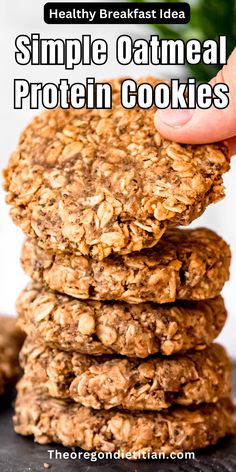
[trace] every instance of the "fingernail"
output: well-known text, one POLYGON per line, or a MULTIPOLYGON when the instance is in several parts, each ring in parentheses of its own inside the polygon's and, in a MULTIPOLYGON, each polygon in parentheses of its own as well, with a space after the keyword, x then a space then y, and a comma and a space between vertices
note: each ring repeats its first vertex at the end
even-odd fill
POLYGON ((171 127, 177 128, 182 126, 184 125, 189 121, 190 121, 193 115, 193 110, 187 109, 174 109, 169 108, 165 109, 160 109, 156 112, 155 121, 158 127, 158 123, 162 123, 171 127))

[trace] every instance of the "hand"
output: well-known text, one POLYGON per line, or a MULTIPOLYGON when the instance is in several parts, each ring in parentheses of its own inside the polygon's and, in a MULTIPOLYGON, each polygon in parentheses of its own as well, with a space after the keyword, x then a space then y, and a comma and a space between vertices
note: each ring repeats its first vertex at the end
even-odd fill
POLYGON ((223 109, 218 109, 212 106, 211 108, 203 110, 198 108, 194 110, 190 109, 166 109, 158 110, 155 116, 155 124, 159 132, 165 137, 171 140, 182 143, 201 144, 224 140, 228 142, 231 156, 236 152, 236 47, 228 60, 227 64, 219 72, 216 77, 209 82, 213 85, 217 83, 226 83, 229 87, 229 104, 227 108, 223 109))

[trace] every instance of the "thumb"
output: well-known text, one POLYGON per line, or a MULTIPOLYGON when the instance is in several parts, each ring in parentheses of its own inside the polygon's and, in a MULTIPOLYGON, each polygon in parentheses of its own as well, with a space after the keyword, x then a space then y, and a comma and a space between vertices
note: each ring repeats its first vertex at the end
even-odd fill
POLYGON ((236 75, 236 48, 234 50, 225 66, 219 72, 216 77, 212 79, 210 83, 214 86, 217 83, 226 83, 229 88, 229 104, 227 108, 223 109, 218 109, 213 106, 208 109, 202 109, 198 108, 194 110, 188 109, 173 109, 169 108, 164 110, 158 110, 155 116, 155 124, 159 132, 165 137, 171 140, 179 142, 192 144, 213 142, 230 138, 236 136, 236 83, 235 79, 236 75))

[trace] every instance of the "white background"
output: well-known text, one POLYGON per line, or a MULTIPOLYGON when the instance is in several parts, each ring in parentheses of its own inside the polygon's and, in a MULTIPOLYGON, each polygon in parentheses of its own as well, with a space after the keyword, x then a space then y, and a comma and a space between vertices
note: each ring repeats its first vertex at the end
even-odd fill
MULTIPOLYGON (((22 129, 36 112, 26 108, 22 110, 13 110, 13 78, 25 78, 32 82, 58 82, 60 78, 67 78, 72 82, 83 82, 86 77, 108 78, 120 75, 130 75, 136 77, 143 75, 152 74, 162 78, 177 77, 185 72, 180 68, 133 66, 123 67, 116 63, 114 54, 116 38, 121 34, 129 34, 135 37, 147 37, 151 31, 150 27, 133 25, 74 26, 46 25, 43 21, 43 0, 24 0, 12 2, 1 0, 0 37, 1 45, 0 104, 0 164, 1 170, 7 163, 8 157, 16 145, 18 136, 22 129), (82 34, 91 34, 94 38, 99 37, 105 38, 109 45, 110 56, 106 65, 98 67, 79 66, 72 72, 65 71, 62 66, 50 66, 46 67, 38 66, 18 66, 14 60, 14 40, 20 34, 28 34, 33 33, 40 33, 42 37, 75 37, 80 38, 82 34)), ((236 248, 236 184, 236 157, 232 162, 232 169, 225 177, 226 196, 225 200, 208 208, 205 213, 198 221, 194 222, 194 226, 204 225, 217 231, 230 244, 233 254, 231 270, 231 280, 226 285, 223 292, 229 313, 228 321, 220 338, 221 342, 228 347, 231 354, 236 358, 236 339, 235 335, 236 321, 236 266, 235 262, 236 248)), ((4 192, 0 189, 0 312, 13 315, 15 311, 15 299, 28 280, 21 268, 19 262, 20 252, 23 236, 20 229, 14 226, 8 215, 9 210, 4 202, 4 192)))

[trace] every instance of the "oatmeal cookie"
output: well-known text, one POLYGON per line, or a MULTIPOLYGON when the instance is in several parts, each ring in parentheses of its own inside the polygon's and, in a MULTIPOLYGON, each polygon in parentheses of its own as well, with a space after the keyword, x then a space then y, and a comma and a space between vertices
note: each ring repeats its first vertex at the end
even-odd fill
POLYGON ((131 357, 137 357, 144 358, 152 354, 159 352, 166 355, 170 355, 176 352, 192 349, 202 349, 216 338, 223 328, 227 315, 223 300, 221 296, 208 300, 195 302, 185 301, 179 301, 174 304, 162 305, 151 303, 145 303, 133 305, 122 302, 112 302, 82 301, 47 289, 36 283, 30 283, 17 300, 18 324, 32 338, 40 339, 43 344, 67 351, 96 355, 117 353, 131 357))
POLYGON ((27 339, 20 354, 21 364, 26 376, 34 383, 44 384, 49 396, 61 399, 72 400, 82 405, 96 409, 108 409, 116 407, 129 410, 160 410, 165 409, 175 404, 186 405, 205 403, 214 403, 221 399, 229 396, 231 389, 231 364, 223 347, 218 344, 213 344, 203 351, 180 354, 168 358, 159 356, 154 356, 144 361, 116 356, 97 357, 72 353, 66 353, 60 350, 47 348, 35 340, 27 339))
POLYGON ((191 450, 205 447, 216 443, 222 437, 233 432, 234 428, 232 416, 232 403, 226 399, 213 404, 207 404, 191 407, 175 407, 163 412, 134 412, 120 411, 115 409, 109 411, 105 410, 95 411, 91 409, 77 404, 51 398, 39 387, 28 382, 23 378, 18 387, 18 394, 14 419, 14 427, 16 432, 23 435, 33 435, 36 442, 43 444, 54 442, 61 443, 66 446, 79 446, 86 450, 109 451, 113 452, 120 451, 144 454, 151 451, 169 453, 175 451, 191 450))
POLYGON ((0 395, 6 394, 11 387, 15 384, 19 377, 21 371, 20 370, 18 359, 19 351, 23 342, 24 336, 23 332, 16 326, 16 319, 12 317, 4 316, 0 316, 0 395))
POLYGON ((24 270, 34 280, 42 283, 54 290, 64 293, 77 298, 99 300, 121 300, 133 304, 148 301, 159 303, 166 303, 173 302, 177 299, 199 300, 212 298, 218 295, 229 276, 230 252, 228 245, 218 236, 213 232, 204 228, 190 230, 172 229, 164 235, 156 247, 124 256, 118 255, 110 257, 102 261, 97 261, 88 257, 69 254, 54 254, 41 248, 37 239, 27 239, 24 245, 22 255, 22 262, 24 270))
MULTIPOLYGON (((145 111, 137 107, 127 111, 120 105, 120 88, 123 78, 110 81, 113 89, 113 108, 109 110, 84 109, 78 110, 68 110, 58 109, 43 112, 30 123, 21 135, 18 147, 11 157, 8 167, 5 171, 5 188, 8 193, 7 202, 12 206, 11 213, 14 222, 22 228, 25 233, 39 238, 41 247, 55 251, 67 251, 82 255, 89 255, 100 260, 114 253, 128 254, 156 244, 169 226, 187 225, 201 214, 208 205, 221 199, 224 195, 222 176, 229 168, 229 156, 228 149, 224 143, 201 145, 185 145, 171 142, 161 137, 154 126, 155 107, 145 111)), ((137 82, 149 82, 153 85, 158 83, 158 79, 145 77, 137 82)))

